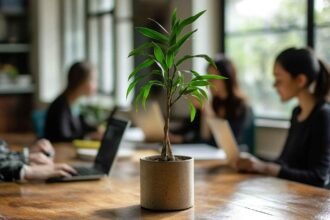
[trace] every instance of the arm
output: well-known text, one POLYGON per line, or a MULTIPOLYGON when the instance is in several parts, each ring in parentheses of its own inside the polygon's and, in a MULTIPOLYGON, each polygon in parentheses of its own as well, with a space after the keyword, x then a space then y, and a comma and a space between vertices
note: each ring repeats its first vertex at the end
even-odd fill
POLYGON ((4 154, 0 154, 0 181, 12 181, 19 180, 20 178, 20 172, 24 164, 23 160, 23 156, 22 154, 14 153, 2 153, 4 154))

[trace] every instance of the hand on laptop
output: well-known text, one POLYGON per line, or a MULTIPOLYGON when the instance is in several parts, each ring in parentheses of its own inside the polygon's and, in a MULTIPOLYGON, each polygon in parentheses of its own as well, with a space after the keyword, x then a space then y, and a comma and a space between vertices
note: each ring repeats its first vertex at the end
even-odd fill
POLYGON ((24 169, 23 179, 28 181, 39 180, 45 180, 54 177, 70 177, 74 174, 76 174, 76 171, 70 166, 66 164, 54 164, 50 165, 41 165, 29 166, 25 166, 24 169))
POLYGON ((53 163, 53 159, 49 157, 47 157, 44 153, 38 152, 36 153, 30 153, 29 155, 28 164, 31 165, 52 165, 53 163))

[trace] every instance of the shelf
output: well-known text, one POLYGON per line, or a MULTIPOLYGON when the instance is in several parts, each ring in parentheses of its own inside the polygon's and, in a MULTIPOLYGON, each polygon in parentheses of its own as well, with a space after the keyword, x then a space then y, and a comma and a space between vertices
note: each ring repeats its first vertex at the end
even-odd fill
POLYGON ((29 94, 34 92, 34 85, 25 85, 7 84, 3 84, 5 85, 0 85, 0 95, 17 94, 29 94))
POLYGON ((28 44, 0 44, 0 53, 20 53, 29 52, 30 50, 30 45, 28 44))
POLYGON ((4 10, 0 10, 0 15, 11 17, 26 17, 27 15, 26 11, 16 10, 11 11, 9 10, 10 11, 4 10))

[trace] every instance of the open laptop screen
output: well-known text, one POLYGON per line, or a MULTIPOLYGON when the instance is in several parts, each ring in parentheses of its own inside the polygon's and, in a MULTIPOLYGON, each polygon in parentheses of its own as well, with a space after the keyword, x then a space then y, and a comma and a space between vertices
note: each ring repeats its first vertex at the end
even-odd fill
POLYGON ((95 168, 102 170, 104 173, 108 173, 115 159, 117 153, 124 134, 126 128, 128 127, 129 123, 128 121, 121 120, 113 118, 109 119, 106 130, 103 137, 100 148, 96 157, 95 160, 94 164, 95 168))

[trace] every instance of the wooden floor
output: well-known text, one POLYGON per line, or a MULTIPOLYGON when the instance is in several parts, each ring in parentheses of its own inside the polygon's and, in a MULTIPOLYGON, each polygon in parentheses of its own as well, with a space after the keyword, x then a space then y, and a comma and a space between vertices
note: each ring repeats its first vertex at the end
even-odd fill
MULTIPOLYGON (((139 203, 139 172, 138 155, 130 159, 124 159, 117 161, 110 178, 105 178, 99 181, 51 184, 37 183, 22 184, 12 183, 0 183, 0 219, 330 219, 330 192, 326 190, 275 178, 252 175, 239 174, 214 162, 195 162, 195 206, 187 210, 175 212, 157 212, 141 209, 139 203)), ((57 146, 57 161, 79 162, 75 157, 75 150, 68 145, 57 146)))

